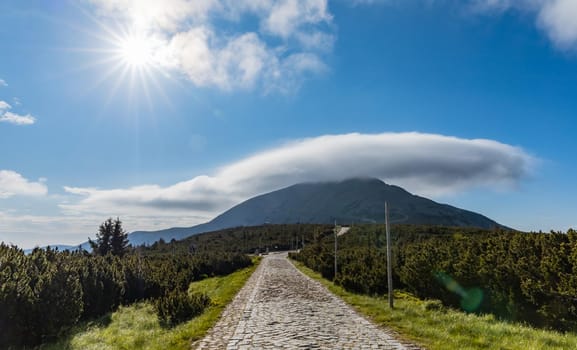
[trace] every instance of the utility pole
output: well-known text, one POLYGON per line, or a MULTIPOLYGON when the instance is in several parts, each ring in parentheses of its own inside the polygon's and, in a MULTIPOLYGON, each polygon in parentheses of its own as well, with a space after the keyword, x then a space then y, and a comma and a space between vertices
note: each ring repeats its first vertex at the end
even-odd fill
POLYGON ((389 305, 392 310, 393 307, 393 291, 392 268, 392 262, 391 264, 392 256, 390 242, 389 216, 388 207, 387 201, 385 204, 385 215, 386 237, 386 245, 387 267, 388 291, 388 299, 389 305))
POLYGON ((337 274, 337 228, 336 221, 335 219, 334 232, 334 280, 336 280, 337 274))

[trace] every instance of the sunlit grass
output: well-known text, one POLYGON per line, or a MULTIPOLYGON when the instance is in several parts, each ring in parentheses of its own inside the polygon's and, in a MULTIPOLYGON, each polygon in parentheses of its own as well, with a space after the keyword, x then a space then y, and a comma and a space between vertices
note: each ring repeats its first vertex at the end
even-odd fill
POLYGON ((444 308, 435 309, 430 301, 424 301, 402 292, 395 293, 394 310, 389 309, 386 297, 373 297, 351 293, 323 278, 319 274, 299 263, 293 262, 299 269, 309 276, 319 281, 326 287, 360 312, 366 315, 376 323, 394 330, 399 334, 399 338, 424 347, 431 350, 470 349, 534 350, 567 349, 577 349, 577 335, 572 333, 562 333, 553 331, 537 329, 522 325, 497 320, 491 315, 478 316, 444 308))
POLYGON ((223 277, 215 277, 192 283, 188 291, 204 291, 211 297, 211 306, 201 315, 189 321, 172 328, 165 328, 160 325, 152 304, 144 302, 129 306, 120 308, 112 314, 97 321, 78 327, 76 331, 66 339, 54 344, 45 345, 41 349, 55 350, 60 349, 81 350, 116 350, 141 349, 146 350, 183 349, 190 349, 192 341, 202 338, 211 327, 217 322, 220 315, 226 306, 242 287, 256 268, 258 261, 255 260, 255 265, 223 277))

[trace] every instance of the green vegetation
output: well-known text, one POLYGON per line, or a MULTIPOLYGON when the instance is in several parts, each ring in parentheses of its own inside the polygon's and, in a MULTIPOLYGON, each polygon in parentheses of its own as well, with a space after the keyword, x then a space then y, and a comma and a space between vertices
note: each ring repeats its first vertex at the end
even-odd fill
POLYGON ((493 315, 481 315, 469 314, 443 307, 438 301, 430 300, 421 300, 407 293, 401 292, 395 292, 395 308, 391 310, 385 297, 371 296, 352 293, 324 278, 318 273, 306 267, 301 263, 296 262, 297 267, 306 274, 319 281, 334 293, 378 324, 391 328, 400 334, 400 338, 420 345, 431 350, 464 350, 487 349, 534 350, 577 349, 577 335, 568 333, 537 329, 518 324, 514 324, 497 320, 493 315))
MULTIPOLYGON (((213 305, 219 305, 219 301, 212 300, 211 293, 185 295, 189 283, 215 276, 223 276, 250 265, 252 261, 243 253, 301 247, 304 241, 311 241, 312 237, 322 231, 322 225, 268 225, 256 228, 238 228, 202 235, 177 242, 157 242, 153 246, 131 248, 126 246, 126 234, 119 219, 109 219, 100 225, 96 240, 92 242, 93 253, 82 251, 71 252, 37 248, 27 255, 19 248, 0 243, 0 348, 19 348, 32 347, 53 342, 66 337, 77 325, 92 322, 99 324, 111 322, 105 316, 121 308, 119 316, 131 311, 125 307, 145 301, 149 306, 140 308, 157 312, 155 316, 166 326, 180 327, 178 323, 187 320, 203 311, 211 299, 213 305)), ((215 313, 213 308, 204 313, 215 313)))
POLYGON ((96 322, 86 323, 77 327, 70 336, 56 343, 44 346, 44 350, 67 350, 104 349, 108 350, 125 349, 161 350, 168 349, 181 350, 190 349, 191 341, 201 339, 216 322, 224 309, 242 287, 253 272, 257 264, 243 269, 222 277, 214 277, 191 283, 188 291, 190 295, 196 293, 208 296, 211 301, 210 305, 203 313, 189 321, 177 325, 173 327, 166 327, 159 321, 153 306, 151 302, 142 302, 129 306, 119 308, 116 312, 107 315, 96 322))
POLYGON ((161 240, 153 244, 148 248, 144 248, 143 252, 152 251, 158 253, 172 253, 176 254, 194 252, 225 252, 251 254, 260 252, 292 250, 301 248, 307 244, 315 241, 316 237, 332 232, 332 225, 308 224, 272 224, 268 225, 249 227, 238 227, 200 234, 178 241, 165 242, 161 240))
POLYGON ((188 293, 188 291, 182 291, 177 289, 169 292, 155 301, 154 306, 160 321, 167 326, 174 326, 190 319, 202 313, 210 303, 210 299, 205 293, 188 293))
MULTIPOLYGON (((252 264, 245 253, 300 248, 300 252, 290 255, 335 284, 352 302, 369 314, 384 304, 381 296, 387 293, 383 225, 358 225, 339 238, 338 273, 334 275, 334 235, 332 226, 297 224, 234 228, 190 237, 182 241, 158 242, 149 247, 136 247, 120 255, 79 252, 61 252, 50 249, 36 249, 28 255, 18 248, 0 244, 0 348, 28 347, 65 339, 71 344, 97 331, 102 333, 93 337, 106 339, 128 333, 131 324, 137 333, 157 327, 184 344, 198 337, 210 327, 235 292, 225 292, 231 283, 207 277, 224 276, 252 264)), ((577 232, 523 233, 514 231, 399 225, 393 227, 393 278, 396 288, 428 301, 420 301, 406 294, 399 294, 398 310, 372 315, 379 322, 385 322, 409 337, 433 348, 441 348, 444 342, 458 344, 454 348, 507 346, 508 341, 529 348, 539 348, 536 344, 573 348, 577 326, 577 232), (548 328, 567 333, 563 335, 546 331, 548 328), (531 325, 545 330, 539 331, 518 324, 531 325), (421 319, 425 309, 427 317, 421 319)), ((138 337, 125 348, 140 347, 138 337)))
MULTIPOLYGON (((492 314, 499 319, 525 323, 542 328, 577 332, 577 231, 570 230, 566 233, 526 233, 499 230, 493 231, 473 229, 414 226, 394 226, 393 231, 394 273, 393 278, 396 286, 424 299, 440 300, 445 306, 479 314, 492 314)), ((333 249, 334 235, 330 233, 319 236, 293 257, 349 291, 371 295, 381 295, 387 292, 384 244, 384 228, 380 225, 366 225, 355 227, 339 239, 338 272, 335 279, 333 265, 334 254, 333 249)))
POLYGON ((112 255, 92 255, 85 252, 61 252, 50 249, 36 249, 27 255, 19 248, 2 244, 0 249, 0 348, 30 347, 56 340, 66 335, 78 322, 94 320, 115 310, 121 305, 129 305, 140 301, 159 300, 158 316, 170 324, 187 319, 201 312, 208 301, 202 297, 191 295, 192 304, 186 304, 183 298, 177 296, 188 290, 190 283, 211 276, 222 276, 251 265, 251 260, 245 255, 231 253, 207 252, 195 254, 148 254, 128 253, 122 256, 112 255))

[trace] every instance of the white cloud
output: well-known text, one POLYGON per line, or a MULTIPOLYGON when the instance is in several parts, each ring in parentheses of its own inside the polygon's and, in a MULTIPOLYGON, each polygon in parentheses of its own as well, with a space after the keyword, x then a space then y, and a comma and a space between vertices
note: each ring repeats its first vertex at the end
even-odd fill
POLYGON ((39 179, 38 182, 31 182, 18 173, 10 170, 0 170, 0 199, 4 199, 16 196, 45 196, 47 193, 47 188, 45 184, 45 179, 39 179))
POLYGON ((4 114, 0 116, 0 122, 4 122, 17 125, 30 125, 35 123, 36 119, 32 116, 30 114, 24 115, 20 115, 10 112, 5 112, 4 114))
POLYGON ((546 31, 548 35, 555 44, 562 48, 573 49, 577 49, 577 1, 573 0, 552 0, 544 3, 539 13, 539 23, 546 31))
MULTIPOLYGON (((536 25, 543 30, 556 47, 567 50, 577 50, 577 0, 472 0, 461 2, 475 14, 482 13, 495 13, 499 14, 511 10, 534 14, 536 18, 536 25)), ((366 5, 373 5, 391 3, 401 3, 400 1, 390 0, 349 0, 353 6, 366 5)), ((432 3, 438 2, 442 4, 446 1, 422 0, 423 2, 432 3)))
POLYGON ((0 79, 0 86, 8 86, 8 85, 6 81, 2 79, 0 79))
POLYGON ((456 192, 478 186, 513 185, 529 171, 531 158, 520 149, 490 140, 469 140, 431 134, 413 133, 353 134, 331 135, 297 141, 286 145, 245 159, 224 168, 218 173, 217 178, 231 179, 233 188, 237 187, 247 189, 246 195, 267 191, 297 182, 334 180, 362 176, 376 177, 405 187, 421 194, 431 195, 456 192))
POLYGON ((194 83, 199 86, 216 86, 225 90, 229 90, 238 88, 249 89, 253 88, 259 79, 267 80, 273 72, 279 69, 279 61, 276 55, 268 49, 255 33, 247 33, 229 40, 221 47, 215 42, 215 34, 206 28, 196 28, 185 33, 181 33, 174 37, 171 43, 172 50, 175 54, 178 66, 188 77, 194 83))
MULTIPOLYGON (((32 248, 36 246, 42 246, 59 244, 76 245, 86 241, 88 237, 94 238, 99 226, 107 217, 100 215, 83 215, 79 216, 67 215, 54 216, 21 214, 13 212, 0 212, 0 242, 13 243, 22 248, 32 248)), ((134 215, 128 218, 121 217, 124 228, 130 232, 145 227, 152 230, 158 230, 174 226, 186 226, 190 224, 191 218, 180 215, 171 216, 166 212, 162 218, 144 215, 140 216, 134 215)))
POLYGON ((245 33, 240 36, 231 38, 221 44, 213 31, 207 28, 196 28, 184 33, 180 33, 173 38, 171 44, 171 50, 175 55, 177 64, 180 70, 185 73, 192 82, 199 86, 215 86, 224 90, 243 89, 253 89, 258 83, 266 91, 289 91, 298 86, 302 78, 309 73, 316 74, 326 70, 326 66, 317 55, 309 53, 295 53, 281 57, 254 33, 245 33))
POLYGON ((35 123, 36 119, 29 114, 25 115, 20 115, 7 111, 13 107, 5 101, 0 100, 0 122, 4 122, 13 124, 18 125, 30 125, 35 123))
POLYGON ((256 154, 220 168, 212 176, 204 175, 166 187, 151 185, 109 190, 102 189, 65 187, 67 192, 81 197, 78 201, 60 205, 68 214, 95 213, 106 216, 117 215, 129 218, 134 215, 150 215, 159 218, 165 215, 173 216, 178 213, 196 223, 207 220, 241 201, 256 195, 301 182, 337 180, 354 177, 376 177, 390 183, 402 186, 417 194, 438 196, 460 192, 479 187, 507 189, 518 184, 529 172, 535 160, 522 149, 490 140, 477 139, 471 140, 432 134, 411 133, 353 134, 331 135, 299 140, 256 154))
POLYGON ((264 29, 270 33, 284 38, 288 38, 300 32, 300 27, 320 24, 323 23, 328 23, 332 20, 332 16, 328 12, 326 0, 280 0, 282 1, 269 2, 271 5, 267 12, 268 12, 262 22, 264 29))
POLYGON ((515 1, 511 0, 475 0, 472 5, 476 10, 487 11, 495 11, 502 12, 508 10, 514 10, 526 12, 531 12, 536 14, 536 23, 546 34, 558 48, 573 50, 577 49, 577 1, 573 0, 519 0, 515 1))
POLYGON ((253 0, 240 1, 232 0, 214 0, 200 1, 170 0, 161 2, 152 0, 88 0, 94 5, 98 14, 104 18, 123 23, 131 33, 136 32, 143 36, 156 39, 157 49, 163 53, 162 68, 175 70, 198 86, 219 88, 224 90, 249 89, 261 89, 267 92, 275 90, 285 92, 295 88, 311 73, 316 74, 326 71, 322 56, 332 50, 334 36, 331 27, 332 17, 328 10, 327 0, 281 0, 275 1, 253 0), (308 57, 307 61, 315 64, 308 64, 306 68, 291 66, 296 57, 308 57))
POLYGON ((11 109, 11 105, 4 101, 0 100, 0 114, 3 114, 5 110, 11 109))
POLYGON ((220 3, 216 0, 165 0, 161 1, 155 0, 88 0, 95 5, 100 16, 111 17, 128 22, 132 29, 151 31, 159 30, 173 32, 178 31, 180 26, 186 21, 201 22, 205 21, 209 13, 213 10, 220 8, 220 3))

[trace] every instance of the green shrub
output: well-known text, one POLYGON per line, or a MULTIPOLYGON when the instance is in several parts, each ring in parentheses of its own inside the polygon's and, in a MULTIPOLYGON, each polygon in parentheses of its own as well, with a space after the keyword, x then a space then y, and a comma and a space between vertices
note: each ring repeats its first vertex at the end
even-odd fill
POLYGON ((210 298, 204 293, 194 293, 190 295, 186 292, 181 290, 174 290, 159 298, 155 302, 155 307, 159 320, 167 326, 173 326, 188 320, 201 314, 210 304, 210 298))
POLYGON ((71 252, 37 248, 27 255, 19 248, 0 243, 0 349, 32 347, 63 337, 78 321, 95 319, 115 310, 121 305, 128 305, 138 301, 162 299, 158 301, 159 317, 169 324, 175 324, 200 313, 210 302, 205 295, 180 296, 175 293, 170 297, 169 291, 179 291, 188 289, 190 283, 206 276, 226 274, 252 264, 249 258, 240 254, 216 252, 205 252, 201 254, 156 254, 144 255, 127 253, 121 257, 109 254, 104 256, 89 254, 85 251, 71 252))
POLYGON ((423 309, 427 311, 438 310, 444 310, 445 308, 443 304, 440 300, 426 300, 423 304, 423 309))
MULTIPOLYGON (((392 227, 393 277, 395 288, 405 289, 421 298, 440 300, 444 306, 482 314, 493 314, 496 318, 527 323, 534 326, 572 332, 577 330, 577 232, 526 233, 502 230, 484 230, 472 228, 454 228, 427 226, 398 225, 392 227)), ((345 235, 339 237, 338 270, 335 283, 350 291, 371 295, 380 295, 386 293, 387 277, 384 250, 381 241, 383 226, 360 225, 354 227, 345 235)), ((323 234, 292 257, 318 272, 325 278, 331 280, 334 276, 334 235, 323 234)))

